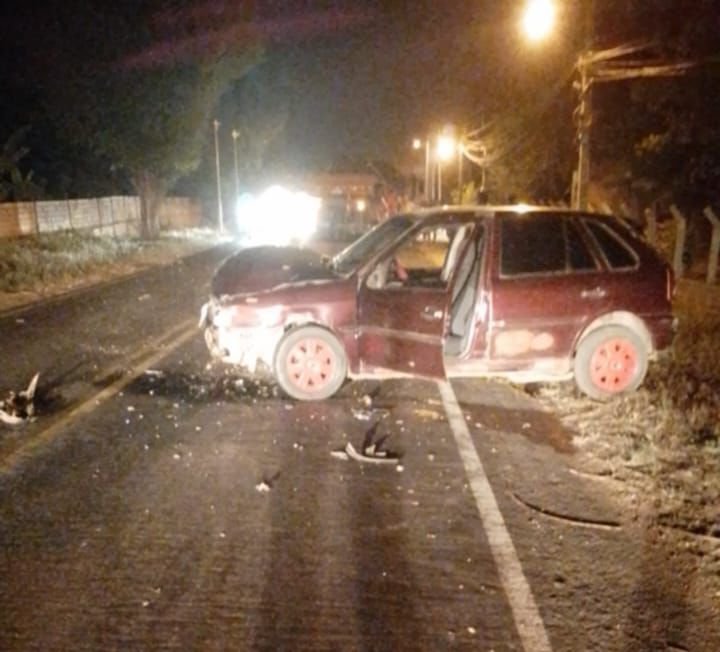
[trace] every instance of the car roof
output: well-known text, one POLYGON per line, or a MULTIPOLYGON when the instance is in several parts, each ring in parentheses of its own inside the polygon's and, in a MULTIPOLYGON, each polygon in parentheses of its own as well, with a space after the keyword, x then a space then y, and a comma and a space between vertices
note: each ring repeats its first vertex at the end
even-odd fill
POLYGON ((448 205, 425 207, 420 208, 410 212, 410 214, 422 217, 444 213, 457 213, 461 212, 474 213, 485 213, 489 214, 502 213, 534 213, 547 212, 580 215, 596 215, 603 216, 607 214, 600 214, 592 211, 572 209, 567 207, 559 206, 536 205, 520 203, 518 204, 476 204, 448 205))

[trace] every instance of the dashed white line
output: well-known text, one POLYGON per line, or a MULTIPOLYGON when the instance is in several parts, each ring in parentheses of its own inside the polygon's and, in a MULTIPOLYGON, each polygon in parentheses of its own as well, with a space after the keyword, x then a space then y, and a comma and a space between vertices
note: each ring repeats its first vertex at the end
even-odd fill
POLYGON ((438 384, 450 427, 453 433, 495 562, 501 582, 510 605, 514 621, 525 652, 552 652, 547 633, 528 582, 525 576, 514 546, 481 461, 473 442, 453 389, 449 382, 443 381, 438 384))

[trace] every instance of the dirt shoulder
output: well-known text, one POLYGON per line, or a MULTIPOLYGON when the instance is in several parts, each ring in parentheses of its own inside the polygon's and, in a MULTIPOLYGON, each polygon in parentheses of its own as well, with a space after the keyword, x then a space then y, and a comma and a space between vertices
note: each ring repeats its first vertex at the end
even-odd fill
POLYGON ((667 547, 690 554, 705 591, 720 611, 720 288, 693 281, 679 283, 675 308, 681 324, 673 349, 651 365, 646 381, 639 391, 606 403, 595 402, 581 395, 572 383, 530 387, 526 388, 573 433, 573 443, 582 462, 582 472, 613 489, 626 506, 628 518, 642 523, 644 531, 654 531, 657 538, 667 547))

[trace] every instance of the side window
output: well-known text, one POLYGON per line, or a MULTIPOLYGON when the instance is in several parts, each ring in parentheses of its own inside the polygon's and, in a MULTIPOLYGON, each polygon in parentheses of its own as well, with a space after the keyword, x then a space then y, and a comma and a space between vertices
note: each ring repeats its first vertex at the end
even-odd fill
POLYGON ((598 265, 582 236, 577 223, 570 219, 566 221, 566 228, 568 252, 568 258, 571 269, 577 271, 583 271, 596 270, 598 265))
POLYGON ((501 224, 501 275, 509 277, 523 275, 565 272, 567 268, 563 221, 559 216, 550 214, 528 214, 503 217, 501 224))
POLYGON ((462 248, 462 244, 467 242, 473 230, 473 224, 445 224, 426 227, 401 243, 389 257, 379 263, 368 277, 366 284, 372 289, 410 287, 425 287, 446 289, 462 248))
POLYGON ((637 256, 628 244, 624 242, 620 236, 608 226, 595 220, 584 220, 585 224, 604 255, 610 267, 614 269, 632 268, 636 266, 638 262, 637 256))
POLYGON ((395 252, 390 269, 390 280, 400 281, 406 286, 422 285, 429 286, 441 286, 447 279, 443 279, 443 269, 456 228, 444 225, 426 227, 417 233, 415 237, 402 243, 395 252))

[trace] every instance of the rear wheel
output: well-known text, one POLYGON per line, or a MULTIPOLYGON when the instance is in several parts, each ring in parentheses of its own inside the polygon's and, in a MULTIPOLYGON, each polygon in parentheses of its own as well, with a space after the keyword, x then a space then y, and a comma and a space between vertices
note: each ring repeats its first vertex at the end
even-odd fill
POLYGON ((648 365, 648 352, 646 344, 638 334, 630 329, 622 326, 606 326, 590 333, 579 343, 574 362, 574 375, 576 384, 583 393, 596 400, 606 400, 618 395, 636 390, 641 384, 646 374, 648 365))
POLYGON ((277 381, 285 393, 299 400, 322 400, 335 394, 345 381, 347 370, 347 361, 343 347, 334 335, 327 330, 317 326, 303 326, 289 331, 281 341, 275 354, 274 369, 277 381))

